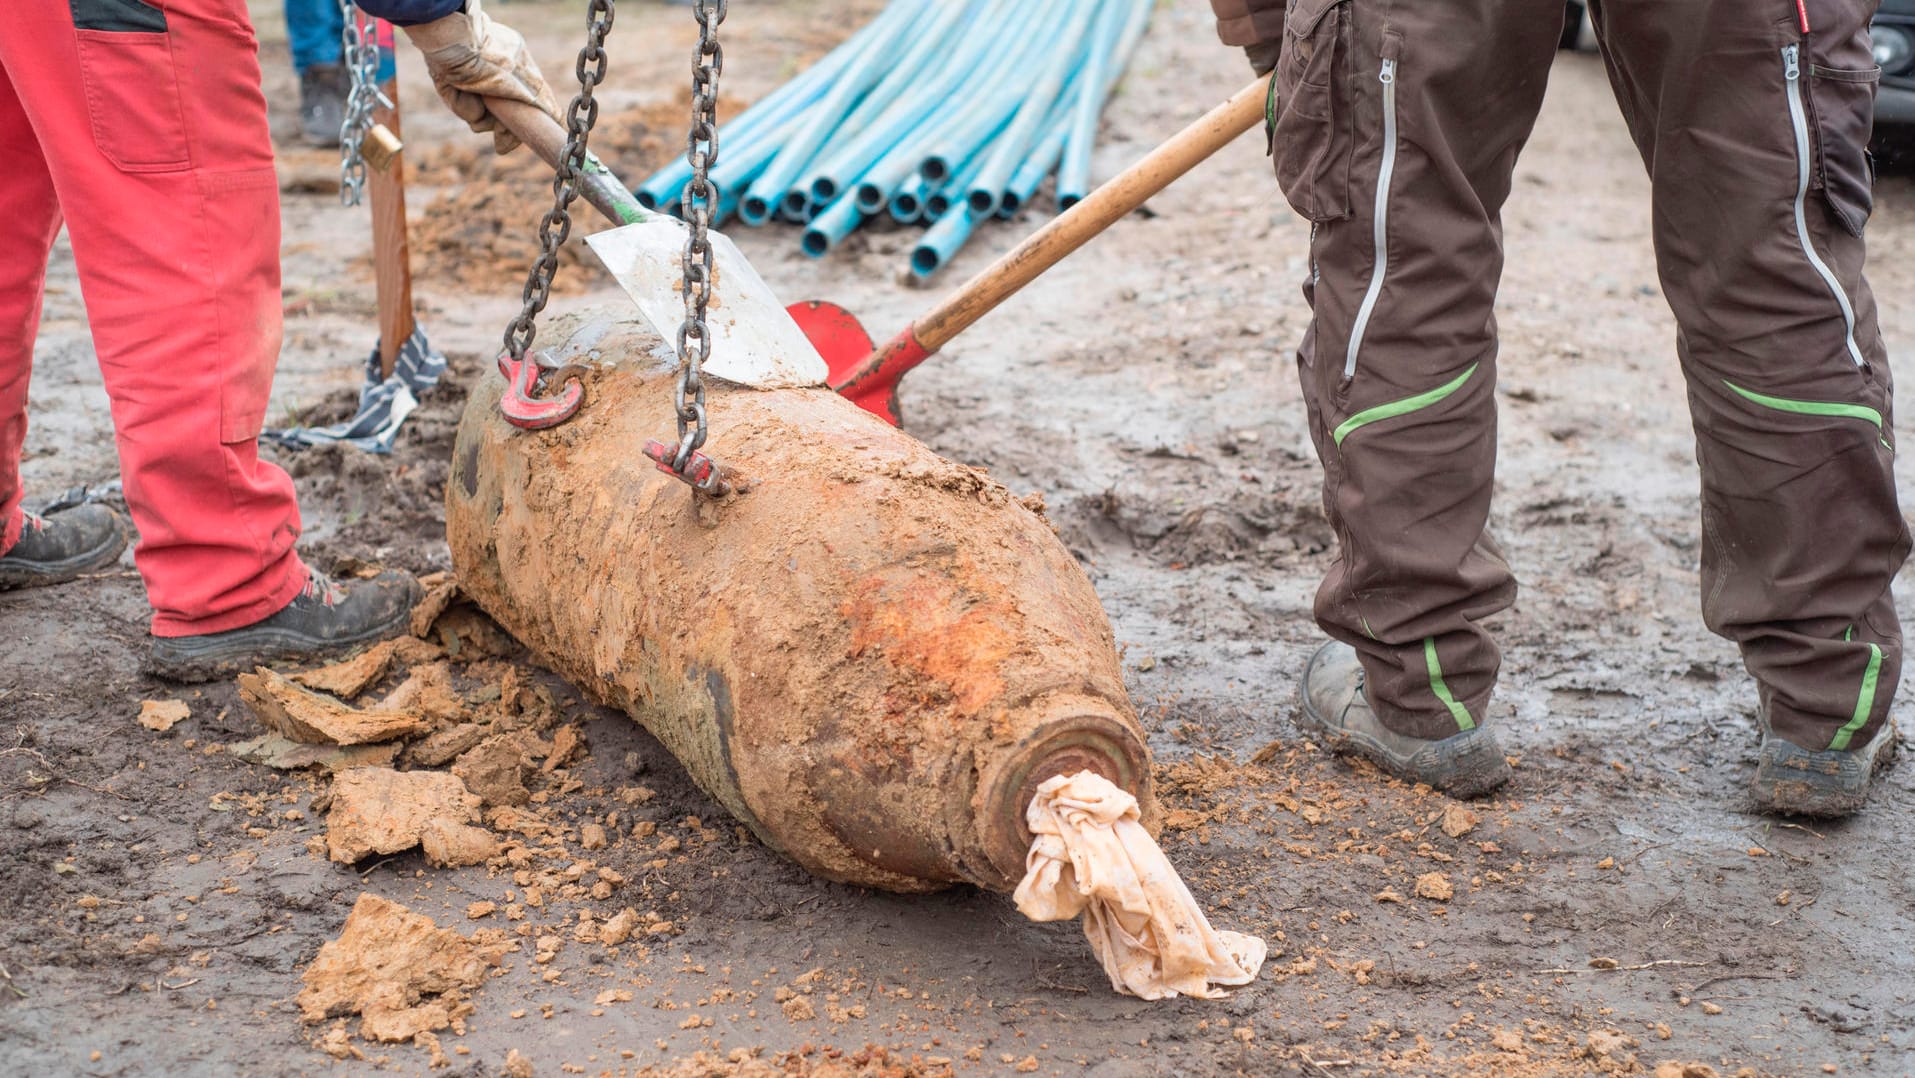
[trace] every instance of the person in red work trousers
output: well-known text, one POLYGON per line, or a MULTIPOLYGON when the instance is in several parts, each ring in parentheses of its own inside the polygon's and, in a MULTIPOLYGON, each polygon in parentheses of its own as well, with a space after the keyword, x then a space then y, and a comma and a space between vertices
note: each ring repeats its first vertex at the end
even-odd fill
MULTIPOLYGON (((109 508, 92 503, 42 517, 23 511, 19 468, 26 431, 27 390, 49 252, 63 221, 68 230, 115 427, 125 498, 140 535, 134 558, 154 610, 148 672, 181 680, 209 678, 268 659, 314 656, 397 632, 416 597, 417 584, 399 571, 342 586, 304 564, 294 550, 301 524, 293 487, 284 471, 257 458, 257 445, 281 338, 278 193, 254 35, 243 0, 10 0, 0 44, 0 199, 12 238, 0 246, 0 589, 56 583, 117 561, 126 543, 124 522, 109 508)), ((507 97, 558 109, 517 33, 489 21, 473 0, 362 0, 362 9, 403 25, 425 53, 440 95, 476 130, 494 130, 484 97, 507 97)), ((517 142, 494 131, 500 153, 517 142)))
MULTIPOLYGON (((1865 156, 1878 77, 1868 42, 1873 0, 1590 0, 1589 10, 1616 97, 1652 180, 1654 240, 1663 287, 1679 325, 1677 352, 1687 383, 1701 477, 1703 614, 1710 629, 1736 642, 1758 690, 1761 742, 1752 792, 1763 810, 1825 816, 1855 812, 1895 744, 1889 709, 1903 654, 1890 586, 1911 545, 1894 489, 1890 371, 1863 265, 1872 176, 1865 156)), ((1302 721, 1336 750, 1369 757, 1392 773, 1466 798, 1500 787, 1510 769, 1485 719, 1501 656, 1482 620, 1513 603, 1516 583, 1487 529, 1496 445, 1494 299, 1502 265, 1500 211, 1541 101, 1565 16, 1563 0, 1289 0, 1213 0, 1224 43, 1245 47, 1258 71, 1275 70, 1269 113, 1277 178, 1291 206, 1312 222, 1309 326, 1296 357, 1339 553, 1316 598, 1317 621, 1333 639, 1313 656, 1302 682, 1302 721)))

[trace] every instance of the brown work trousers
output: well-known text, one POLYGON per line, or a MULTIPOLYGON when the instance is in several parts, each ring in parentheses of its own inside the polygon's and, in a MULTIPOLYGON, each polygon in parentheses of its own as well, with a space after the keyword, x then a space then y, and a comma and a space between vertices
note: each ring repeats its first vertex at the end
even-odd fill
MULTIPOLYGON (((1708 627, 1739 644, 1774 732, 1808 750, 1859 748, 1881 728, 1899 675, 1902 643, 1889 585, 1910 548, 1894 485, 1890 372, 1863 266, 1871 177, 1865 154, 1879 69, 1870 60, 1867 0, 1590 0, 1591 12, 1616 96, 1653 182, 1653 230, 1661 282, 1675 315, 1701 474, 1702 608, 1708 627)), ((1512 604, 1516 584, 1487 528, 1496 448, 1496 290, 1503 263, 1499 214, 1543 96, 1564 16, 1562 0, 1291 0, 1270 109, 1276 171, 1288 201, 1314 223, 1306 294, 1314 313, 1297 360, 1340 552, 1316 599, 1321 626, 1361 652, 1371 701, 1392 730, 1433 739, 1471 728, 1484 717, 1501 657, 1482 620, 1512 604)))

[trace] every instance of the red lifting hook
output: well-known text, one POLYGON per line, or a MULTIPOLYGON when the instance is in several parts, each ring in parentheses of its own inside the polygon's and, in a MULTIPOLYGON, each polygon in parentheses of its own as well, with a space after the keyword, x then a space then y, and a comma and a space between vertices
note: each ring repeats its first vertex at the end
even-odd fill
POLYGON ((500 408, 509 423, 522 429, 533 430, 545 429, 561 424, 573 416, 582 405, 584 397, 582 385, 575 379, 568 379, 558 397, 550 400, 540 399, 533 395, 539 380, 541 367, 533 356, 521 362, 514 362, 509 354, 501 353, 498 358, 499 369, 508 383, 500 401, 500 408))

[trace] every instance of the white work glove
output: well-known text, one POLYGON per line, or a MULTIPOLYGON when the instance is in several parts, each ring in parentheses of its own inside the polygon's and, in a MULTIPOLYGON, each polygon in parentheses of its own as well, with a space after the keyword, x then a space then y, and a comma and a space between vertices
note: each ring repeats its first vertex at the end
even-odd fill
POLYGON ((488 96, 533 104, 558 120, 560 108, 519 33, 507 26, 490 20, 481 8, 481 0, 466 0, 466 10, 420 25, 403 27, 411 41, 422 51, 436 89, 454 113, 467 122, 474 132, 492 132, 496 153, 505 154, 518 146, 521 141, 501 124, 486 106, 488 96))

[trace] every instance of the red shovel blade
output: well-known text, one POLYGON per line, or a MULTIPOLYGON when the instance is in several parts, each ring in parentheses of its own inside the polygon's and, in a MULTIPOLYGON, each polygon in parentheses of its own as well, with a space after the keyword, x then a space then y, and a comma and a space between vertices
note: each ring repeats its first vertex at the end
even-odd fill
POLYGON ((895 393, 899 377, 923 361, 928 355, 909 328, 878 351, 855 315, 833 302, 812 300, 791 305, 786 309, 825 361, 829 371, 829 386, 845 397, 896 426, 902 424, 895 393))

